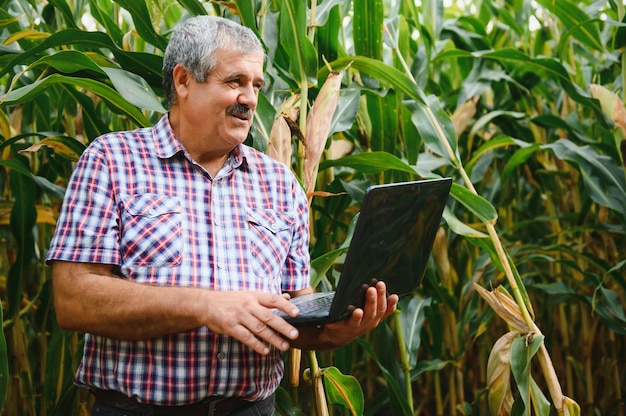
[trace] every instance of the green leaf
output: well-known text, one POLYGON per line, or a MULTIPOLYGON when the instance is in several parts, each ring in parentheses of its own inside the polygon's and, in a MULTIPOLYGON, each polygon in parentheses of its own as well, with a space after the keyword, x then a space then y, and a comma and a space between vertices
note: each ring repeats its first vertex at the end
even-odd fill
POLYGON ((254 114, 254 118, 252 127, 250 133, 253 139, 253 146, 258 150, 262 152, 266 151, 270 136, 272 125, 276 117, 276 110, 272 104, 263 93, 258 94, 258 101, 256 110, 254 114))
POLYGON ((317 257, 311 261, 311 270, 310 283, 311 287, 317 287, 320 283, 325 274, 333 265, 340 256, 346 251, 347 251, 347 247, 340 247, 342 248, 335 249, 317 257))
POLYGON ((342 89, 340 95, 338 105, 331 122, 330 133, 331 137, 335 133, 341 132, 349 129, 354 122, 358 109, 361 92, 360 87, 357 86, 345 89, 342 89))
POLYGON ((530 146, 523 147, 515 151, 512 156, 508 159, 504 169, 502 173, 502 182, 506 183, 514 172, 514 170, 525 162, 532 156, 534 155, 536 151, 540 149, 540 144, 534 144, 530 146))
POLYGON ((106 76, 106 74, 101 67, 85 54, 79 51, 73 50, 63 50, 51 55, 42 57, 30 66, 35 67, 41 65, 48 65, 54 68, 58 71, 68 74, 75 73, 81 71, 91 71, 101 76, 106 76))
POLYGON ((89 6, 91 15, 101 24, 106 28, 106 31, 118 45, 121 45, 123 41, 123 32, 110 16, 112 14, 114 5, 110 0, 89 0, 89 6))
POLYGON ((15 66, 27 64, 36 59, 39 54, 49 49, 60 47, 66 47, 70 45, 76 45, 77 47, 98 50, 102 48, 107 49, 113 54, 122 68, 129 70, 147 80, 150 85, 161 87, 162 81, 162 56, 149 53, 129 52, 124 51, 115 44, 108 35, 102 32, 89 32, 76 29, 67 29, 55 33, 34 47, 20 54, 18 54, 7 62, 5 66, 0 65, 0 78, 15 66))
POLYGON ((202 3, 197 0, 177 0, 179 4, 180 4, 193 16, 200 15, 204 15, 208 13, 202 4, 202 3))
POLYGON ((596 25, 598 22, 594 19, 590 19, 589 15, 579 8, 576 3, 566 0, 537 0, 537 3, 543 6, 551 13, 557 16, 563 23, 565 27, 569 29, 574 38, 587 46, 600 52, 603 52, 605 48, 601 39, 599 31, 596 25))
POLYGON ((300 406, 296 403, 294 401, 283 387, 279 386, 276 391, 276 408, 281 416, 306 416, 306 414, 302 411, 300 406))
POLYGON ((404 334, 405 346, 408 353, 410 368, 414 368, 418 360, 418 353, 421 343, 421 339, 420 335, 425 319, 424 308, 429 307, 433 300, 429 298, 425 299, 415 295, 408 302, 403 301, 401 310, 400 319, 402 326, 402 330, 404 334))
POLYGON ((23 164, 16 160, 11 160, 13 159, 6 160, 0 159, 0 166, 3 166, 8 168, 23 175, 30 177, 32 177, 32 174, 30 170, 23 164))
POLYGON ((477 216, 483 223, 495 223, 498 216, 495 209, 491 203, 481 196, 475 194, 465 187, 457 184, 453 182, 450 194, 466 208, 477 216))
POLYGON ((444 207, 443 218, 451 231, 459 235, 476 238, 486 238, 489 236, 484 233, 474 229, 467 225, 457 218, 451 210, 447 207, 444 207))
POLYGON ((532 407, 530 395, 531 391, 531 361, 543 342, 545 336, 539 335, 535 335, 529 345, 526 345, 527 339, 525 336, 519 336, 514 339, 511 348, 511 370, 514 376, 519 393, 528 412, 532 407))
POLYGON ((166 110, 145 80, 137 75, 122 69, 110 68, 103 68, 106 73, 109 77, 115 88, 127 101, 139 108, 164 113, 166 110))
POLYGON ((510 146, 514 146, 525 147, 529 146, 529 144, 520 140, 518 140, 506 135, 500 135, 486 141, 486 142, 481 145, 479 149, 473 152, 471 158, 469 162, 465 164, 465 168, 470 173, 474 166, 482 156, 490 152, 492 152, 500 148, 506 148, 510 146))
POLYGON ((20 175, 11 176, 10 187, 15 200, 11 211, 10 222, 11 232, 16 241, 15 252, 16 259, 9 269, 6 286, 8 303, 7 314, 9 319, 16 319, 19 312, 22 290, 23 279, 30 274, 30 268, 35 255, 35 243, 34 236, 32 231, 36 224, 36 186, 32 175, 20 175))
POLYGON ((76 20, 71 10, 66 1, 62 0, 49 0, 48 3, 58 9, 62 14, 64 16, 65 22, 67 25, 73 28, 77 28, 75 20, 76 20))
POLYGON ((77 103, 81 106, 83 122, 86 137, 91 141, 96 137, 110 131, 110 130, 104 123, 104 122, 97 112, 92 99, 90 97, 70 86, 65 85, 64 89, 69 95, 75 99, 77 103))
POLYGON ((28 101, 41 94, 45 93, 46 89, 53 85, 66 85, 84 88, 99 96, 108 103, 111 108, 125 114, 139 126, 147 127, 151 125, 150 121, 135 107, 123 98, 119 93, 107 86, 99 82, 90 79, 82 78, 67 77, 59 74, 55 74, 13 91, 7 95, 4 104, 7 105, 14 105, 28 101))
POLYGON ((296 82, 300 84, 305 83, 315 84, 317 80, 316 78, 317 64, 317 53, 312 43, 306 35, 306 3, 296 0, 282 0, 282 8, 279 19, 280 28, 280 37, 281 45, 289 57, 289 71, 293 76, 296 82))
POLYGON ((601 155, 596 152, 589 146, 578 146, 569 140, 561 139, 554 143, 541 146, 544 149, 549 149, 553 151, 559 159, 565 160, 578 166, 586 188, 591 198, 597 203, 608 207, 618 212, 626 219, 626 180, 624 176, 624 170, 611 159, 607 156, 601 155))
MULTIPOLYGON (((371 58, 360 56, 352 56, 350 57, 342 57, 330 63, 330 66, 335 70, 340 70, 348 67, 373 77, 393 88, 398 92, 401 92, 421 104, 426 105, 427 103, 426 97, 416 84, 403 73, 397 69, 382 62, 371 58)), ((324 66, 319 69, 318 78, 325 79, 328 74, 328 68, 324 66)))
POLYGON ((345 252, 346 252, 351 242, 354 232, 359 214, 358 213, 352 218, 346 234, 346 237, 340 247, 317 257, 311 261, 311 272, 310 283, 312 287, 317 287, 326 273, 333 265, 338 258, 345 252))
POLYGON ((384 151, 392 154, 396 154, 397 133, 398 119, 398 100, 396 94, 390 93, 382 97, 377 94, 371 94, 367 96, 367 112, 371 122, 371 134, 370 132, 371 148, 374 151, 384 151))
MULTIPOLYGON (((535 378, 531 378, 531 389, 532 401, 534 410, 534 414, 539 415, 549 415, 551 412, 551 404, 545 396, 543 392, 534 379, 535 378)), ((574 416, 574 414, 570 412, 570 416, 574 416)))
POLYGON ((161 51, 165 51, 167 44, 167 40, 159 35, 154 29, 152 25, 151 18, 145 2, 143 1, 129 0, 113 0, 118 4, 130 12, 138 34, 146 41, 160 49, 161 51))
POLYGON ((423 360, 419 361, 417 365, 411 372, 411 380, 413 381, 419 378, 423 374, 427 372, 435 372, 439 371, 443 369, 449 365, 455 365, 455 363, 449 361, 445 361, 440 359, 433 359, 431 360, 423 360))
POLYGON ((532 59, 521 51, 516 49, 505 48, 498 50, 487 50, 473 53, 456 49, 455 50, 445 51, 437 56, 435 61, 444 59, 455 58, 467 58, 472 57, 486 59, 492 59, 507 63, 518 64, 521 71, 531 71, 539 75, 552 76, 556 78, 564 90, 573 100, 582 105, 589 107, 594 113, 598 122, 605 128, 611 130, 614 124, 602 110, 601 106, 598 100, 591 97, 590 94, 583 90, 576 84, 572 80, 569 74, 563 65, 555 59, 543 58, 538 58, 532 59))
POLYGON ((347 408, 353 416, 359 416, 363 414, 364 406, 364 394, 358 381, 354 376, 342 374, 336 367, 330 367, 322 370, 323 379, 325 391, 330 404, 339 404, 347 408))
POLYGON ((320 171, 327 168, 340 166, 353 168, 365 174, 375 174, 389 170, 396 170, 405 172, 415 174, 415 170, 410 166, 393 155, 385 152, 370 152, 346 156, 340 159, 330 160, 326 160, 320 163, 320 171))
POLYGON ((364 349, 375 362, 383 374, 386 382, 389 393, 393 414, 395 416, 412 416, 413 413, 401 388, 396 377, 390 373, 388 369, 383 366, 377 357, 372 346, 366 341, 358 337, 357 341, 360 346, 364 349))
POLYGON ((253 30, 261 40, 261 36, 259 36, 257 28, 256 15, 255 8, 253 4, 252 0, 234 0, 235 5, 236 4, 240 19, 242 24, 247 27, 253 30))
POLYGON ((353 35, 356 54, 379 60, 382 58, 382 35, 383 27, 384 9, 382 0, 370 0, 368 1, 357 1, 353 2, 353 35))
POLYGON ((406 103, 406 107, 410 109, 412 114, 411 118, 421 138, 428 149, 449 161, 453 166, 458 167, 460 163, 455 128, 452 122, 435 97, 429 96, 427 100, 428 105, 424 106, 419 103, 406 103), (447 140, 448 148, 444 145, 447 140), (452 153, 447 149, 451 149, 452 153))

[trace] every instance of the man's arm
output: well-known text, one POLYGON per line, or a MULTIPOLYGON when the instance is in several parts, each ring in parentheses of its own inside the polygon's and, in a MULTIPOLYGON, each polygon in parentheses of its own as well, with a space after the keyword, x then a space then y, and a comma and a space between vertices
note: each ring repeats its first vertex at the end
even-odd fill
MULTIPOLYGON (((299 329, 301 335, 290 343, 292 347, 307 350, 326 350, 341 347, 359 336, 364 334, 374 328, 395 311, 398 303, 398 295, 387 296, 385 283, 379 280, 375 287, 368 288, 364 307, 355 309, 350 317, 337 322, 327 324, 321 327, 303 327, 299 329)), ((308 288, 301 291, 291 292, 290 296, 294 297, 312 293, 312 289, 308 288)))
POLYGON ((220 292, 195 288, 153 286, 131 282, 113 275, 113 266, 109 265, 53 261, 52 266, 53 296, 58 323, 63 328, 117 339, 134 340, 149 339, 160 336, 188 331, 205 325, 215 332, 232 336, 261 354, 269 354, 268 342, 284 352, 290 347, 289 341, 298 338, 298 330, 271 311, 275 307, 290 315, 297 315, 298 310, 281 295, 248 291, 220 292))

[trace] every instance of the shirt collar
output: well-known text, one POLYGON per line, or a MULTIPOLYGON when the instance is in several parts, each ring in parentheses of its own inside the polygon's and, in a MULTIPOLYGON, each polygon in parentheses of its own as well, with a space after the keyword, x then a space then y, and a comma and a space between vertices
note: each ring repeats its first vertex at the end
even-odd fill
POLYGON ((156 154, 159 158, 168 159, 180 152, 186 152, 182 144, 177 138, 173 130, 169 121, 169 113, 166 113, 153 127, 153 135, 156 154))
MULTIPOLYGON (((169 113, 166 113, 153 127, 153 135, 156 153, 159 158, 166 159, 171 158, 180 153, 187 155, 186 157, 189 158, 184 147, 177 137, 173 130, 169 120, 169 113)), ((251 155, 251 149, 245 145, 241 144, 232 150, 226 163, 231 169, 249 167, 254 165, 254 159, 251 155)))

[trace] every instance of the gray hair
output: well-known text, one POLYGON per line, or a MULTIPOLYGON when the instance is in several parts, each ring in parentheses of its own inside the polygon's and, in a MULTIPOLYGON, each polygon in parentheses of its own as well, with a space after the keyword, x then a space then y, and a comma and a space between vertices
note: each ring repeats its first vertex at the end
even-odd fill
POLYGON ((173 78, 174 67, 179 63, 192 74, 197 82, 205 82, 209 73, 217 66, 216 51, 220 49, 229 49, 243 54, 252 53, 260 53, 265 56, 264 50, 260 41, 251 29, 226 18, 202 15, 191 18, 173 32, 164 55, 163 68, 163 86, 169 105, 176 104, 177 98, 173 78))

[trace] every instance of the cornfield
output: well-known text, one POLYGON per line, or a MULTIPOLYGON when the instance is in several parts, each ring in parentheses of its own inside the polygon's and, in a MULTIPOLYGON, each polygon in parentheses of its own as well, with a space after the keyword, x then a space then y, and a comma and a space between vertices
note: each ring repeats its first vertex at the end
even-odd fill
POLYGON ((453 177, 454 183, 423 283, 416 292, 401 301, 400 310, 375 331, 332 353, 290 351, 285 358, 289 370, 278 393, 277 412, 286 415, 624 415, 626 411, 626 297, 626 88, 626 21, 624 4, 612 1, 530 0, 308 0, 245 0, 223 1, 179 0, 0 0, 0 292, 3 332, 0 342, 0 407, 4 415, 87 415, 92 397, 71 383, 81 352, 82 334, 59 330, 51 299, 50 272, 44 259, 74 161, 94 138, 106 132, 152 125, 166 110, 161 81, 162 56, 170 33, 179 21, 197 14, 218 14, 252 28, 267 48, 267 84, 262 92, 248 143, 292 167, 310 196, 312 286, 328 290, 335 286, 364 190, 371 185, 424 178, 453 177))

